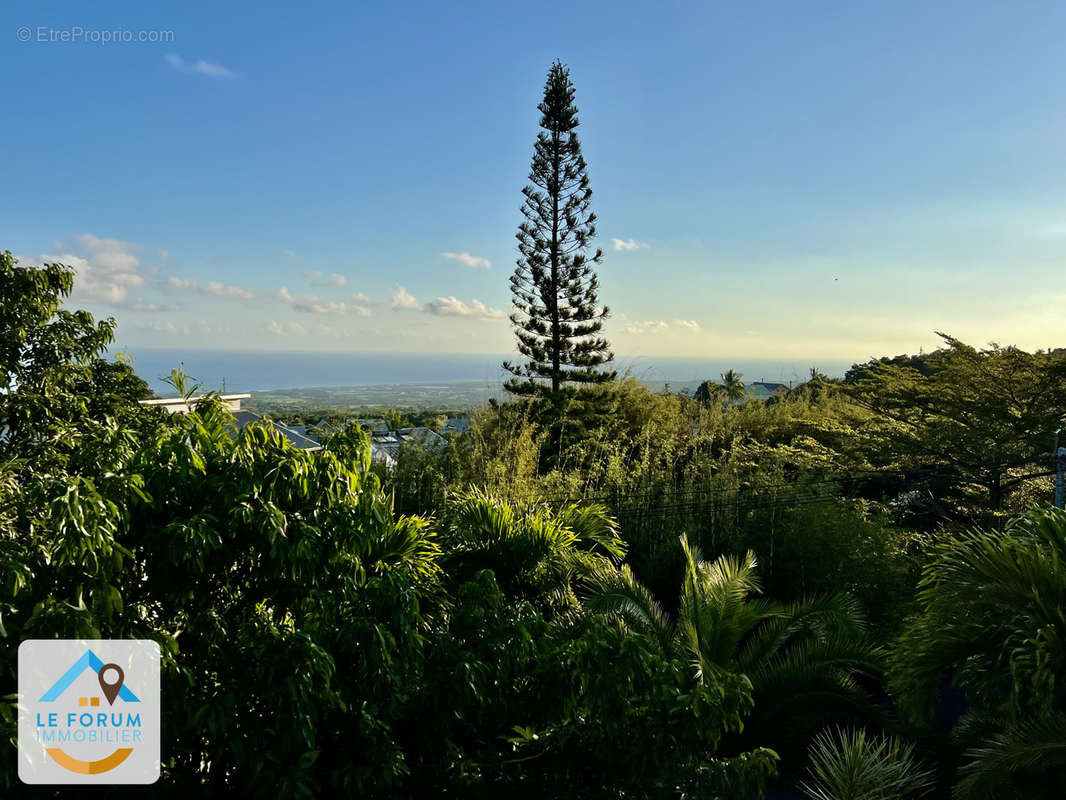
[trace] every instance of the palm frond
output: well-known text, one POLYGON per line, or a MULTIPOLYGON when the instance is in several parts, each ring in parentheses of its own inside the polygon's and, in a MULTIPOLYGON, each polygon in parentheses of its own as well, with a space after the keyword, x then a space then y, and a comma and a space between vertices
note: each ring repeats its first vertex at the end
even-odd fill
POLYGON ((646 588, 636 578, 627 564, 618 569, 608 565, 603 565, 584 578, 583 605, 589 613, 607 616, 618 620, 631 630, 651 635, 659 642, 665 653, 670 651, 671 624, 661 606, 646 588))
POLYGON ((616 521, 609 513, 606 507, 598 504, 584 505, 571 504, 559 509, 554 515, 559 524, 573 532, 579 541, 589 543, 594 550, 600 550, 617 563, 625 557, 626 545, 619 535, 616 521))
POLYGON ((871 709, 869 694, 856 683, 856 676, 879 676, 883 670, 883 652, 864 637, 858 638, 836 634, 823 640, 808 639, 790 646, 769 660, 746 671, 752 682, 758 716, 763 720, 789 716, 811 708, 821 714, 832 708, 865 712, 871 709))
POLYGON ((818 596, 782 606, 772 607, 772 613, 767 612, 768 621, 757 629, 747 640, 738 658, 743 669, 751 669, 773 658, 785 645, 799 636, 805 635, 820 638, 838 635, 862 638, 865 628, 865 618, 860 605, 854 598, 846 594, 818 596))
POLYGON ((1041 769, 1066 763, 1066 713, 1054 713, 1042 718, 1023 722, 1010 726, 981 744, 966 751, 969 762, 960 769, 960 779, 955 787, 954 797, 964 800, 993 797, 998 789, 1013 776, 1026 770, 1041 769))
POLYGON ((510 503, 478 489, 452 496, 443 510, 441 530, 451 574, 463 581, 482 569, 492 569, 503 591, 543 601, 553 614, 561 614, 578 604, 573 585, 625 551, 612 539, 617 539, 613 520, 599 507, 584 509, 569 507, 557 515, 545 505, 510 503), (593 546, 581 547, 586 542, 593 546))
POLYGON ((911 716, 918 718, 929 715, 941 674, 954 668, 972 696, 991 705, 999 702, 1004 681, 1009 678, 1011 707, 1019 715, 1048 704, 1055 695, 1056 678, 1066 665, 1066 513, 1041 510, 1013 522, 1006 531, 967 531, 939 544, 919 584, 918 600, 922 612, 907 623, 893 657, 893 687, 911 716))
POLYGON ((743 557, 721 555, 712 562, 696 562, 695 573, 700 584, 708 593, 720 598, 742 601, 750 594, 757 594, 761 592, 761 585, 756 574, 757 562, 754 552, 749 550, 743 557))

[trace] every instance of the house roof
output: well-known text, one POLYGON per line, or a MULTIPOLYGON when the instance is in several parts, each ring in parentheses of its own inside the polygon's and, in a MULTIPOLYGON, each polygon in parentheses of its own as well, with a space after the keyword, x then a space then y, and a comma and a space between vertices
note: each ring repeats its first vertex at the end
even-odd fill
POLYGON ((370 431, 375 434, 383 434, 389 432, 389 427, 386 420, 379 418, 361 419, 355 421, 363 428, 370 431))
MULTIPOLYGON (((310 451, 320 449, 321 445, 312 439, 298 432, 279 423, 269 420, 270 424, 297 448, 310 451)), ((232 412, 238 429, 242 429, 251 423, 264 419, 259 414, 245 410, 232 412)))
POLYGON ((749 395, 756 398, 765 399, 779 392, 787 391, 789 387, 785 384, 772 382, 751 382, 747 387, 749 395))
POLYGON ((395 452, 390 452, 390 449, 378 442, 371 441, 371 461, 374 463, 382 463, 391 468, 396 465, 395 452))
POLYGON ((466 417, 451 417, 447 419, 444 429, 444 433, 464 434, 470 432, 470 420, 466 417))
POLYGON ((416 427, 414 428, 405 428, 395 431, 404 442, 414 442, 428 448, 435 448, 447 446, 447 441, 437 433, 428 427, 416 427))
MULTIPOLYGON (((250 423, 263 419, 260 415, 250 411, 241 409, 241 401, 251 397, 251 393, 219 394, 218 399, 222 401, 234 418, 237 429, 242 429, 250 423)), ((320 449, 321 445, 316 441, 306 435, 306 428, 302 426, 288 427, 270 419, 270 424, 297 448, 310 451, 320 449)), ((139 401, 143 405, 163 407, 171 413, 188 413, 194 409, 197 403, 206 398, 202 395, 196 396, 158 399, 139 401)))

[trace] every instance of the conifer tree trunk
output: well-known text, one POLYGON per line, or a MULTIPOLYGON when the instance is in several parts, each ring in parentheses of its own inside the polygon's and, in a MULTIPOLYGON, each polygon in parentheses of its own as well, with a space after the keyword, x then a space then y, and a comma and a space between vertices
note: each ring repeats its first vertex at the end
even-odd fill
MULTIPOLYGON (((552 196, 551 280, 553 305, 552 306, 552 351, 553 361, 551 377, 553 397, 557 395, 560 387, 560 341, 558 291, 558 223, 559 197, 557 193, 552 196)), ((553 130, 553 182, 557 187, 560 181, 559 148, 559 135, 558 131, 553 130)))

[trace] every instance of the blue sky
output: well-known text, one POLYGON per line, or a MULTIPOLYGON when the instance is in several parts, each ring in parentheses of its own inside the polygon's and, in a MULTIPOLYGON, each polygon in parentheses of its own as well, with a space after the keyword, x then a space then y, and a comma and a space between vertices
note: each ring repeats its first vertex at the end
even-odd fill
POLYGON ((119 345, 504 353, 511 348, 508 283, 516 254, 514 237, 546 69, 556 57, 572 67, 602 246, 601 297, 615 312, 607 332, 619 354, 856 359, 934 347, 939 329, 979 344, 994 341, 1032 347, 1060 346, 1066 233, 1066 3, 608 3, 470 4, 50 3, 8 2, 0 13, 0 93, 8 113, 1 137, 0 245, 27 262, 61 259, 80 270, 74 303, 118 319, 119 345), (100 42, 104 31, 161 32, 169 41, 100 42), (80 27, 79 42, 57 40, 80 27))

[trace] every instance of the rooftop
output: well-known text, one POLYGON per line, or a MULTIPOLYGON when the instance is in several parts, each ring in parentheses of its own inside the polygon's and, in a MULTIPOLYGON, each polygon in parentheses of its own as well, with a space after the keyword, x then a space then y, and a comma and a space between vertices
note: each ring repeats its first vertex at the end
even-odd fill
MULTIPOLYGON (((250 423, 265 419, 260 415, 241 408, 241 401, 252 398, 250 393, 220 394, 218 397, 234 417, 236 427, 239 431, 250 423)), ((170 413, 190 413, 198 402, 207 398, 202 395, 188 397, 164 398, 140 401, 141 405, 163 407, 170 413)), ((321 444, 305 435, 303 431, 299 431, 268 419, 276 430, 297 448, 310 451, 320 449, 321 444)))

